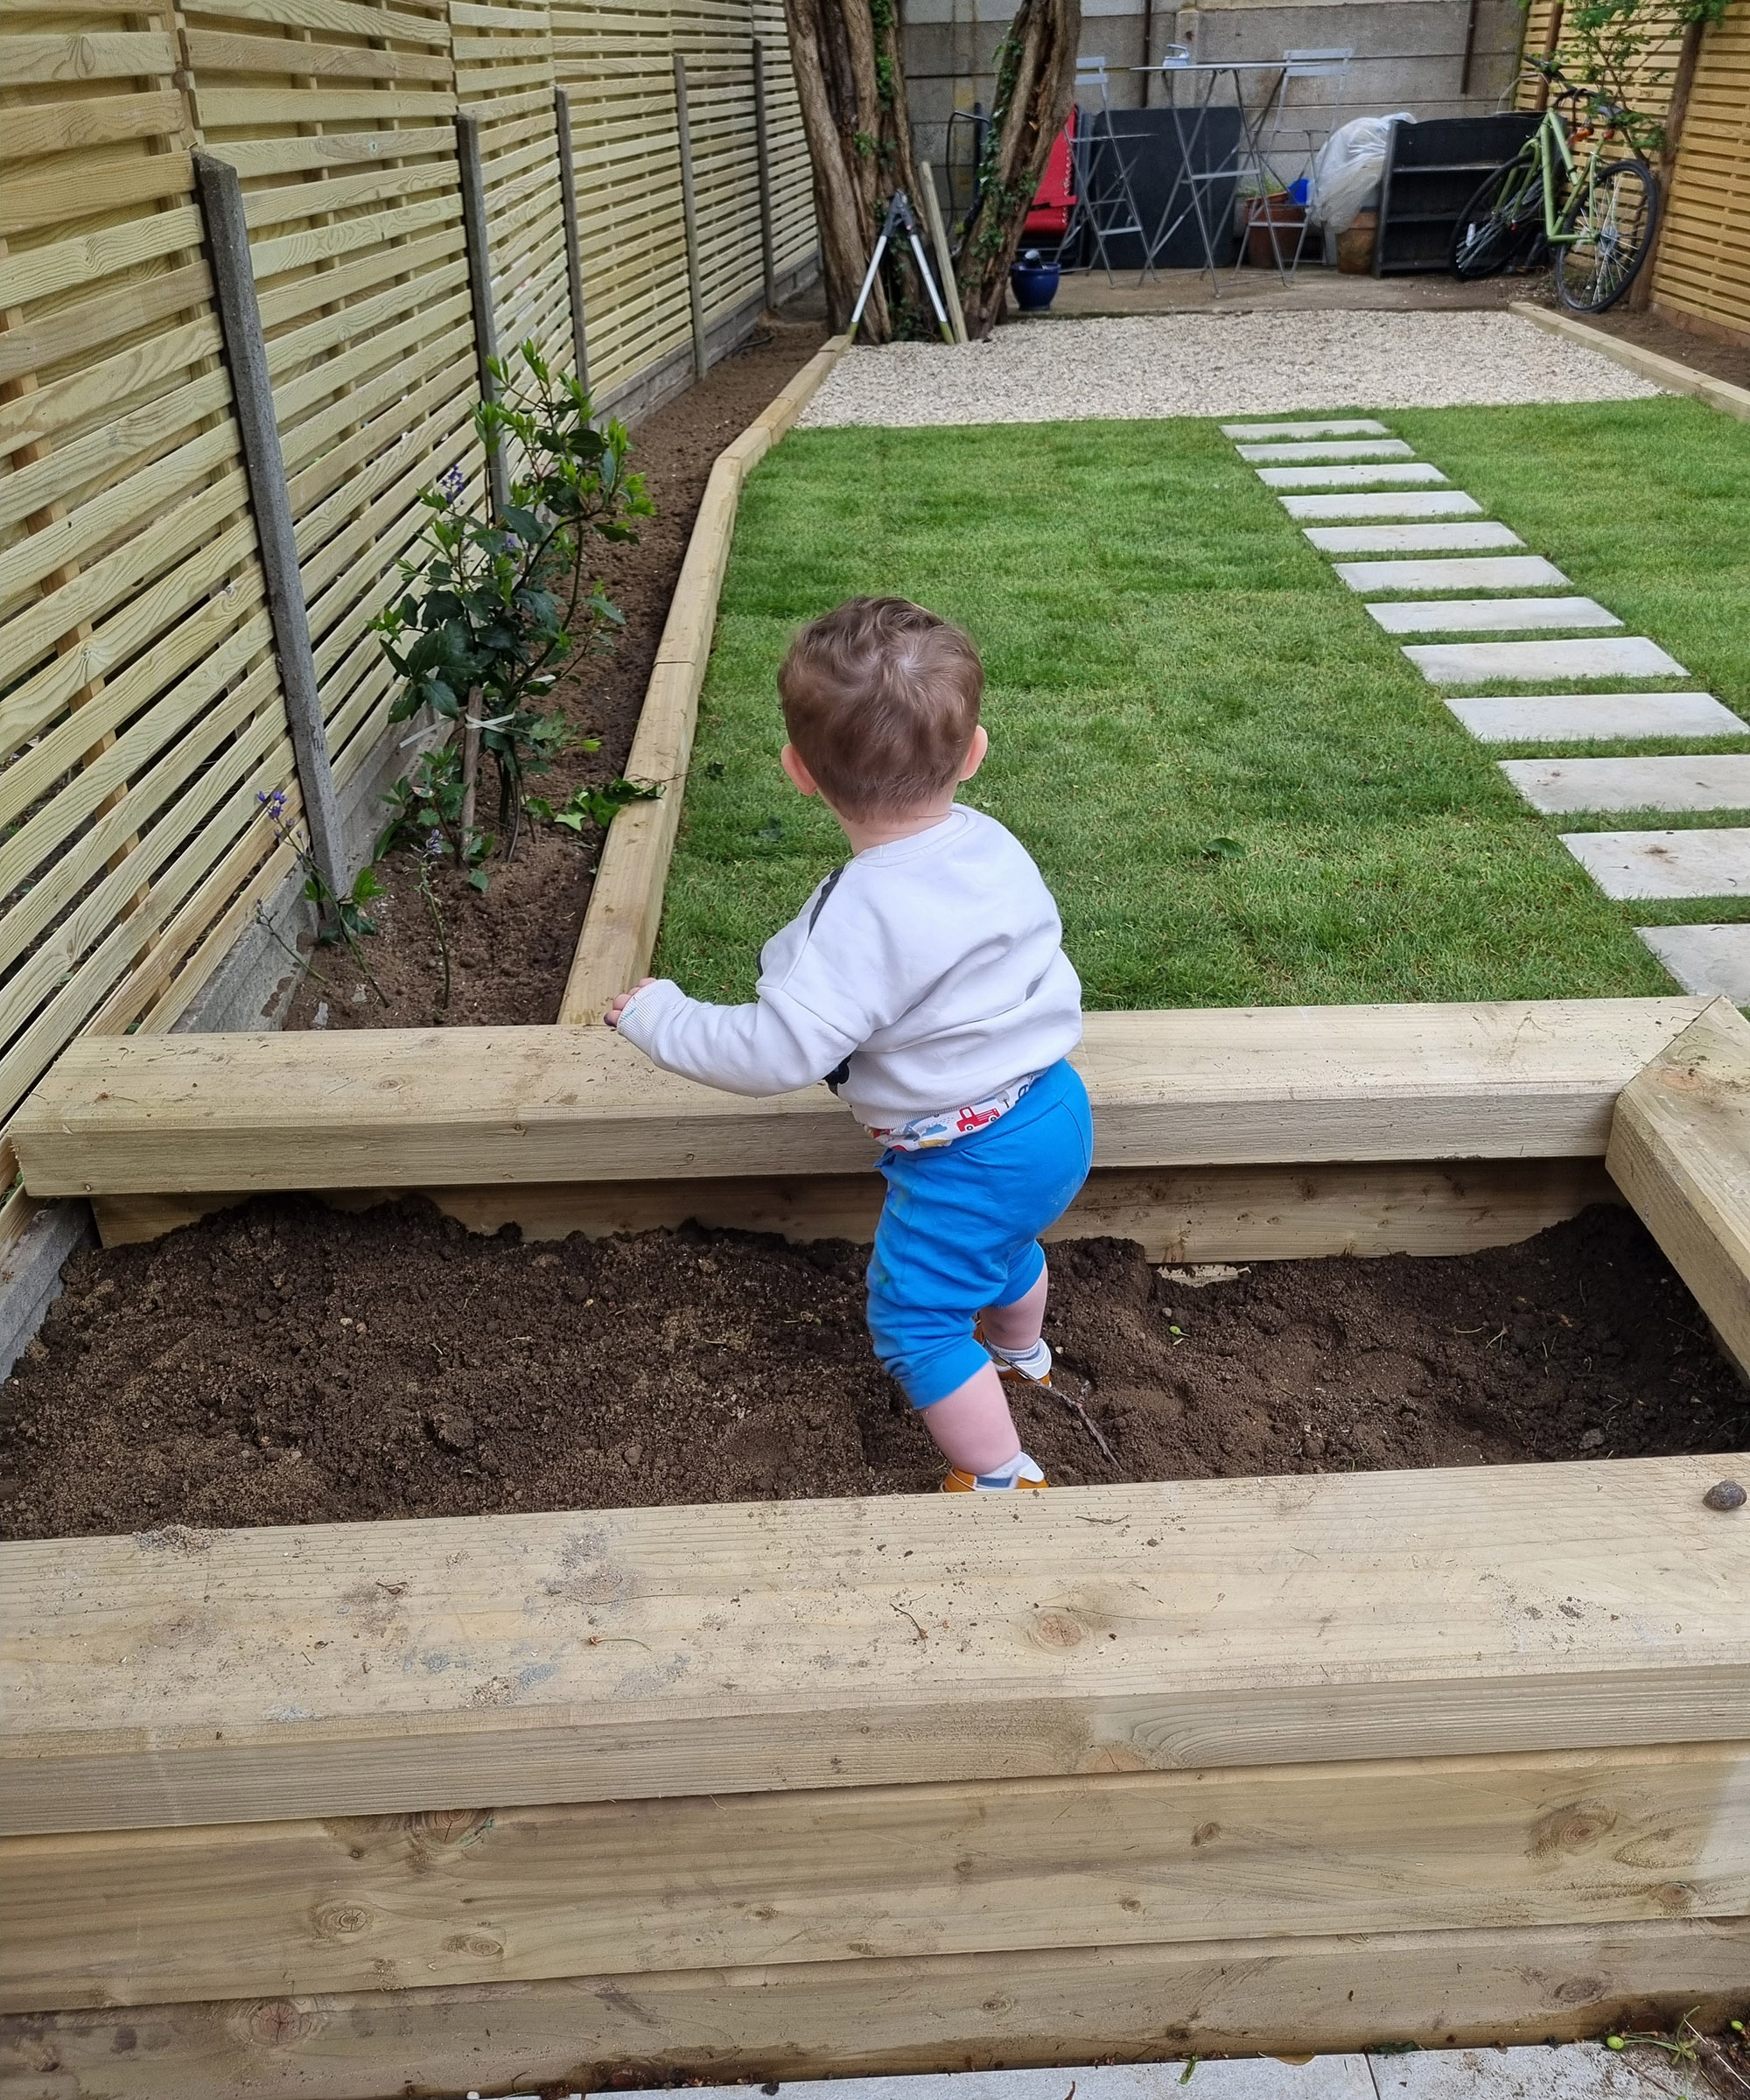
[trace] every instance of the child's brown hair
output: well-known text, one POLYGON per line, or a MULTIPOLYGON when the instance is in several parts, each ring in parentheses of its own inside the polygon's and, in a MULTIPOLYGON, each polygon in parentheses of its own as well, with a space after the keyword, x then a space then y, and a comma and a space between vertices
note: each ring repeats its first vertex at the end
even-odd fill
POLYGON ((984 675, 976 648, 965 632, 921 606, 900 598, 860 598, 847 601, 803 628, 792 643, 777 679, 788 737, 830 804, 852 819, 905 812, 926 805, 957 780, 977 726, 984 675))

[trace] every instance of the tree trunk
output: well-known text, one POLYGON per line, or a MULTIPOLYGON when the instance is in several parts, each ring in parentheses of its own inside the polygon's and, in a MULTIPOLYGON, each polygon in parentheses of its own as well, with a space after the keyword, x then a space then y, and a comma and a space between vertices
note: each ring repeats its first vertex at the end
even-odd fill
MULTIPOLYGON (((784 0, 793 65, 808 146, 830 322, 836 332, 847 326, 892 194, 899 188, 915 194, 917 178, 912 151, 896 0, 784 0)), ((903 308, 920 295, 906 248, 873 286, 859 332, 868 341, 890 340, 895 329, 894 294, 903 308)))
POLYGON ((965 230, 956 272, 969 334, 974 340, 988 340, 1003 312, 1009 270, 1055 137, 1065 123, 1072 100, 1081 26, 1081 0, 1022 0, 997 52, 997 85, 980 171, 979 198, 965 230))

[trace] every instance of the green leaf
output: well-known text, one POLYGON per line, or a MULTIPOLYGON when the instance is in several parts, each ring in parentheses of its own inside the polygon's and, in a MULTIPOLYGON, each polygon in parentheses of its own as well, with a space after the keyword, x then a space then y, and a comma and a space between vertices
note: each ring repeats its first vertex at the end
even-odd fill
POLYGON ((469 886, 482 894, 487 893, 490 878, 487 871, 482 867, 476 867, 468 878, 469 886))

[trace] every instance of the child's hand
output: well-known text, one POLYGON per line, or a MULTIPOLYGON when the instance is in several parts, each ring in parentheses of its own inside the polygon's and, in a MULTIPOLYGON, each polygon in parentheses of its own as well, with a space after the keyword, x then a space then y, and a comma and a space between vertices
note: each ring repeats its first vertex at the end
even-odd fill
POLYGON ((617 996, 604 1014, 604 1021, 610 1028, 617 1028, 622 1013, 636 992, 656 982, 654 977, 646 976, 633 987, 617 996))

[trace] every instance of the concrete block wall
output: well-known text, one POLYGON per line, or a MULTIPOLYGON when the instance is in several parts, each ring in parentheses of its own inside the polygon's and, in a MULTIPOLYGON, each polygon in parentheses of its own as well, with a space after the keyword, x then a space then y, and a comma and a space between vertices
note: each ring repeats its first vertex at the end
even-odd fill
MULTIPOLYGON (((1114 107, 1165 106, 1169 83, 1130 70, 1176 41, 1188 45, 1198 60, 1279 59, 1285 49, 1349 47, 1355 53, 1345 80, 1306 79, 1290 84, 1284 127, 1312 131, 1314 144, 1350 117, 1408 109, 1422 119, 1488 114, 1508 97, 1516 74, 1522 14, 1517 0, 1314 0, 1306 4, 1240 4, 1175 9, 1160 0, 1084 0, 1081 53, 1105 57, 1110 72, 1110 99, 1114 107), (1473 46, 1467 80, 1464 77, 1467 35, 1473 46)), ((1012 9, 1008 0, 905 0, 907 92, 918 155, 942 170, 951 111, 990 104, 995 52, 1012 9)), ((1269 91, 1270 75, 1250 75, 1247 99, 1269 91)), ((1192 93, 1194 76, 1174 82, 1182 104, 1192 93)), ((1217 99, 1232 101, 1229 82, 1220 80, 1217 99)))

